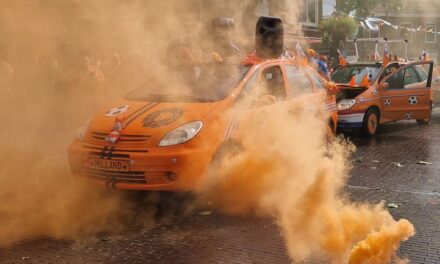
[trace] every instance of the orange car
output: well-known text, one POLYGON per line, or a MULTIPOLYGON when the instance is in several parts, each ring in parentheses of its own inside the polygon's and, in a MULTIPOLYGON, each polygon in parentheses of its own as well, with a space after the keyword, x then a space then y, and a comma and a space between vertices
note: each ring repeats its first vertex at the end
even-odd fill
POLYGON ((273 100, 296 103, 308 100, 326 102, 327 110, 332 112, 329 123, 334 133, 337 121, 335 96, 327 92, 327 88, 332 83, 326 83, 310 66, 300 66, 294 61, 288 58, 259 60, 252 54, 245 64, 216 66, 215 71, 202 67, 190 70, 186 76, 195 76, 187 86, 190 90, 184 89, 185 83, 178 89, 167 89, 168 82, 157 80, 150 80, 128 94, 124 99, 101 110, 93 118, 90 123, 79 131, 76 138, 69 148, 69 159, 73 174, 87 177, 105 186, 121 189, 173 191, 185 191, 195 189, 200 180, 206 177, 208 169, 217 151, 237 135, 240 122, 244 115, 234 108, 243 99, 252 95, 256 87, 263 84, 267 89, 262 104, 269 103, 273 100), (221 78, 217 77, 220 71, 221 78))
POLYGON ((337 96, 338 106, 338 129, 342 130, 355 129, 360 129, 363 134, 367 136, 374 136, 377 132, 380 124, 391 121, 415 119, 420 124, 424 124, 428 123, 431 117, 432 103, 433 101, 431 89, 433 62, 429 61, 413 62, 414 63, 393 61, 384 66, 380 63, 356 63, 338 67, 332 75, 332 80, 337 84, 339 91, 337 96))

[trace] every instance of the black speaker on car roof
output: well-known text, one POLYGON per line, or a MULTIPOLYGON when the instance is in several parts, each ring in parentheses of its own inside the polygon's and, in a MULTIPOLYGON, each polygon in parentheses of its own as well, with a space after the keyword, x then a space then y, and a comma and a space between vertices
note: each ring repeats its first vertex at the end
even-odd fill
POLYGON ((261 58, 276 58, 281 56, 283 52, 284 42, 284 31, 283 20, 279 17, 273 17, 263 16, 258 19, 256 27, 256 49, 257 55, 261 58))

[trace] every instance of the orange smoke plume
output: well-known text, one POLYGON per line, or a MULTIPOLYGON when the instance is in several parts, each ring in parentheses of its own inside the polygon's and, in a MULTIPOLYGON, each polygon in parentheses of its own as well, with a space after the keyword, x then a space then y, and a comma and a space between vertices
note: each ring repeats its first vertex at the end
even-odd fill
POLYGON ((343 192, 350 168, 348 157, 354 149, 353 145, 339 138, 329 144, 325 144, 325 124, 321 116, 299 109, 293 110, 285 105, 272 105, 252 110, 251 121, 241 125, 242 130, 240 147, 241 151, 237 154, 227 156, 205 184, 202 190, 203 198, 210 202, 223 212, 236 215, 252 214, 273 216, 282 230, 290 257, 295 261, 303 261, 313 256, 322 256, 335 263, 386 263, 393 258, 402 240, 406 240, 414 234, 414 227, 407 220, 395 221, 383 205, 355 204, 345 198, 343 192))

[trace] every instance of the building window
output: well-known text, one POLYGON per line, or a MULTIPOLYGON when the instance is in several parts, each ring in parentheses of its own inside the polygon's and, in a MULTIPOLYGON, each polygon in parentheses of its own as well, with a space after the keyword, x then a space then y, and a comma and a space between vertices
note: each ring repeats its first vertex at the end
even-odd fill
POLYGON ((301 23, 305 25, 314 26, 318 26, 318 11, 319 9, 318 4, 318 0, 303 0, 303 12, 301 16, 301 23))
POLYGON ((432 24, 427 24, 426 27, 427 32, 425 34, 425 43, 436 43, 436 25, 432 24))

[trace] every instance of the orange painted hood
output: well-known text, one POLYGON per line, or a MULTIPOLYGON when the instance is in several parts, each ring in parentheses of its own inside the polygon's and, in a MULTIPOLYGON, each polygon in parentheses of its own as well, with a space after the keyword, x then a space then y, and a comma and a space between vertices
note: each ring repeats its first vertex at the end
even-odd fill
POLYGON ((93 118, 89 126, 85 141, 88 143, 111 146, 112 144, 104 141, 103 138, 112 131, 114 125, 116 120, 116 116, 125 117, 125 128, 122 130, 120 142, 115 144, 118 146, 155 147, 165 135, 174 129, 186 123, 199 120, 203 121, 208 114, 221 104, 220 102, 198 103, 160 103, 133 101, 123 100, 108 106, 99 111, 93 118))

